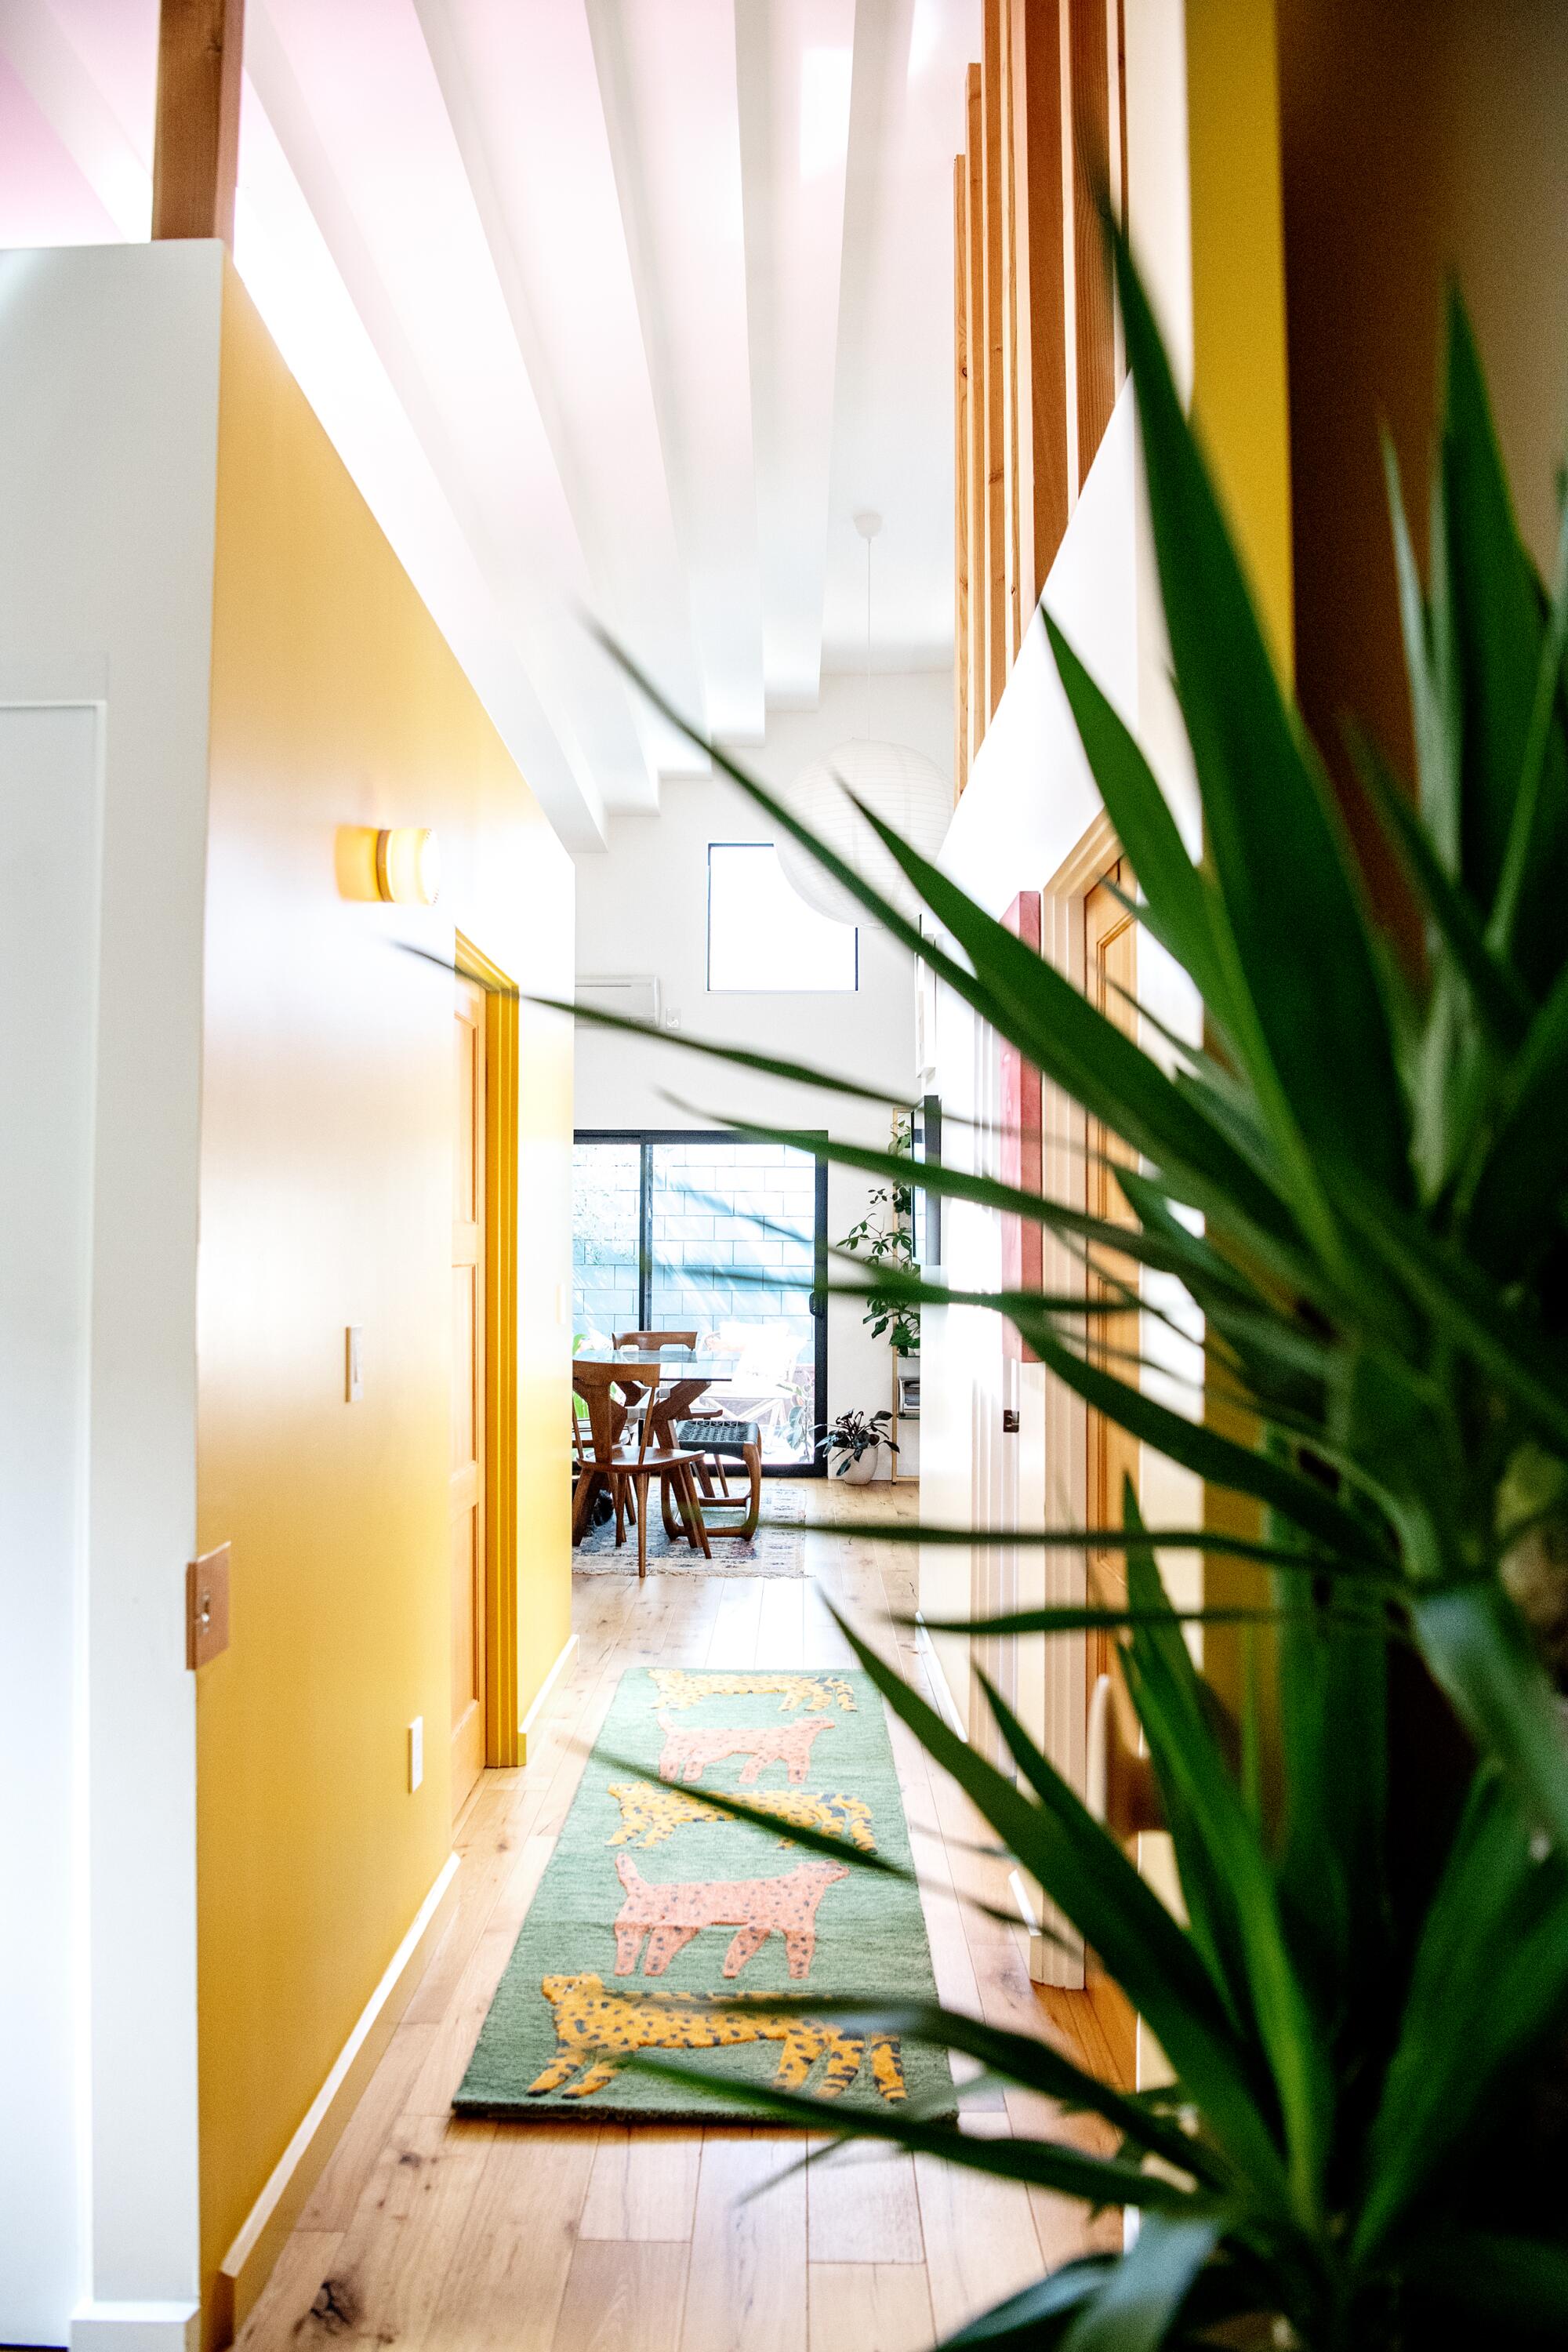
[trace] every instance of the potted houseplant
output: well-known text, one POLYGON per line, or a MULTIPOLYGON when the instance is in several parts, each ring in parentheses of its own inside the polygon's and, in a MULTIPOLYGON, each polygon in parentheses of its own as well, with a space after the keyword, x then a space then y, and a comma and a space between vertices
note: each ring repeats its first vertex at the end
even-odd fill
MULTIPOLYGON (((907 1177, 871 1189, 866 1215, 848 1230, 837 1246, 843 1255, 859 1259, 867 1268, 868 1282, 863 1295, 863 1322, 876 1339, 885 1336, 895 1353, 905 1359, 918 1355, 920 1344, 920 1307, 905 1293, 894 1293, 880 1286, 879 1278, 885 1271, 898 1277, 920 1274, 912 1245, 914 1191, 907 1177)), ((900 1112, 891 1119, 889 1153, 903 1160, 912 1160, 912 1117, 900 1112)))
POLYGON ((891 1454, 899 1450, 890 1434, 891 1412, 885 1409, 868 1414, 853 1408, 839 1413, 819 1443, 819 1449, 826 1454, 830 1475, 855 1485, 869 1483, 875 1475, 879 1448, 885 1444, 891 1454))
MULTIPOLYGON (((1549 587, 1520 538, 1468 320, 1452 305, 1428 580, 1423 584, 1390 478, 1418 777, 1411 797, 1361 740, 1355 764, 1421 917, 1410 952, 1378 924, 1305 729, 1281 685, 1126 246, 1116 267, 1176 685, 1204 805, 1208 864, 1194 866, 1138 743, 1047 616, 1058 667, 1104 802, 1144 896, 1136 916, 1186 970, 1205 1002, 1208 1044, 1152 1056, 888 827, 876 828, 952 951, 912 925, 731 761, 727 770, 951 990, 1129 1147, 1126 1224, 953 1167, 922 1169, 922 1186, 1052 1227, 1103 1268, 1136 1263, 1179 1285, 1205 1316, 1213 1384, 1260 1433, 1255 1444, 1177 1412, 1084 1347, 1082 1296, 962 1294, 1008 1317, 1061 1382, 1152 1449, 1258 1507, 1254 1533, 1142 1527, 1129 1489, 1119 1526, 1032 1538, 1126 1551, 1128 1604, 1051 1609, 948 1629, 1006 1639, 1108 1626, 1157 1786, 1184 1899, 1168 1909, 992 1689, 986 1694, 1009 1769, 962 1740, 877 1652, 848 1637, 884 1696, 1121 1983, 1169 2063, 1169 2080, 1131 2097, 1076 2070, 1045 2040, 911 2004, 839 2004, 892 2030, 924 2032, 997 2075, 1104 2119, 1108 2153, 756 2093, 759 2112, 892 2140, 962 2165, 1143 2215, 1129 2253, 1094 2256, 1036 2283, 952 2340, 1083 2352, 1237 2344, 1335 2352, 1557 2343, 1568 2337, 1563 2035, 1568 2020, 1568 1752, 1561 1709, 1568 1545, 1568 515, 1549 587), (1155 1563, 1161 1547, 1249 1562, 1257 1603, 1191 1614, 1273 1620, 1236 1722, 1198 1676, 1155 1563), (1395 1659, 1403 1687, 1423 1667, 1462 1732, 1448 1769, 1413 1777, 1391 1722, 1395 1659)), ((897 1156, 830 1142, 827 1156, 890 1184, 910 1181, 897 1156)), ((886 1528, 904 1540, 986 1542, 973 1529, 886 1528)), ((920 1277, 887 1268, 883 1286, 918 1306, 920 1277)))

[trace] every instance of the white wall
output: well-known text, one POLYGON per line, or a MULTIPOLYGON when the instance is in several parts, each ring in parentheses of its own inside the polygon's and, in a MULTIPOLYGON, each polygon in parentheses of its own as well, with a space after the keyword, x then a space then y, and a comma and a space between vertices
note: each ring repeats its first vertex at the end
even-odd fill
MULTIPOLYGON (((922 1369, 922 1517, 933 1523, 998 1528, 1083 1524, 1081 1418, 1037 1367, 1006 1362, 997 1317, 956 1307, 926 1313, 922 1369), (1004 1404, 1020 1411, 1017 1436, 997 1436, 1004 1404)), ((1134 404, 1125 384, 1049 573, 1042 601, 1142 745, 1194 856, 1201 846, 1201 822, 1185 738, 1174 702, 1138 449, 1134 404)), ((942 847, 942 867, 997 916, 1022 891, 1046 892, 1104 818, 1038 615, 1027 633, 942 847)), ((1190 375, 1191 300, 1182 0, 1131 0, 1127 14, 1130 227, 1181 375, 1190 375)), ((1082 1599, 1081 1553, 927 1546, 921 1560, 921 1608, 930 1619, 1082 1599)), ((1079 1636, 1011 1644, 984 1661, 1061 1769, 1077 1780, 1083 1762, 1083 1647, 1079 1636)), ((944 1158, 990 1170, 984 1134, 963 1124, 993 1117, 994 1040, 959 999, 933 988, 926 1016, 935 1082, 944 1110, 944 1158)), ((988 1212, 950 1203, 944 1212, 944 1274, 954 1289, 994 1286, 999 1273, 999 1222, 988 1212)), ((1201 1008, 1186 979, 1141 930, 1138 961, 1140 1002, 1178 1035, 1201 1038, 1201 1008)), ((1141 1466, 1144 1506, 1152 1519, 1193 1523, 1201 1516, 1201 1492, 1185 1475, 1149 1454, 1141 1466)), ((990 1728, 971 1701, 970 1643, 961 1636, 936 1635, 932 1645, 959 1717, 983 1743, 990 1728)), ((1190 1556, 1162 1561, 1173 1590, 1185 1591, 1196 1570, 1190 1556)), ((1190 1349, 1170 1342, 1167 1369, 1185 1380, 1198 1370, 1190 1349)), ((1164 1380, 1160 1392, 1178 1409, 1197 1410, 1195 1391, 1164 1380)), ((1036 1939, 1036 1971, 1059 1982, 1059 1958, 1036 1939)), ((1073 1114, 1047 1096, 1047 1144, 1073 1114)), ((1055 1181, 1069 1192, 1082 1156, 1067 1149, 1055 1181)), ((1165 1344, 1160 1327, 1145 1315, 1142 1347, 1154 1359, 1165 1344)), ((1145 1024, 1144 1046, 1162 1050, 1145 1024)))
MULTIPOLYGON (((659 816, 616 818, 606 855, 578 857, 578 974, 656 974, 684 1033, 805 1061, 911 1099, 914 1092, 914 979, 910 959, 879 929, 860 927, 859 987, 856 994, 709 994, 706 986, 707 848, 710 841, 771 840, 768 820, 728 778, 668 782, 659 816)), ((714 1127, 729 1117, 828 1131, 846 1139, 885 1143, 888 1115, 819 1091, 800 1089, 663 1047, 578 1026, 576 1058, 577 1127, 714 1127)), ((764 745, 740 755, 770 787, 784 786, 809 761, 858 733, 904 742, 952 772, 952 685, 946 672, 871 677, 825 677, 817 710, 772 714, 764 745)), ((829 1413, 852 1406, 874 1411, 890 1401, 891 1366, 886 1341, 870 1339, 853 1303, 836 1299, 829 1307, 829 1413)), ((850 1171, 834 1168, 829 1174, 829 1241, 837 1241, 864 1213, 868 1185, 850 1171)))
POLYGON ((23 1662, 27 1696, 0 1696, 0 1817, 7 1825, 0 2011, 8 2021, 4 2142, 22 2189, 0 2185, 0 2340, 171 2351, 188 2336, 197 2295, 194 1685, 184 1663, 184 1573, 195 1526, 195 1267, 203 901, 221 248, 194 243, 0 255, 0 694, 6 990, 0 1360, 14 1369, 0 1499, 0 1656, 23 1662), (94 792, 100 795, 103 890, 93 877, 94 792))
POLYGON ((100 772, 99 710, 92 706, 18 708, 0 702, 0 894, 9 913, 0 930, 0 1098, 9 1108, 0 1131, 0 1875, 13 1931, 0 1937, 0 2006, 14 2023, 0 2050, 0 2331, 12 2343, 58 2341, 73 2295, 79 2257, 77 2109, 84 2091, 78 1962, 86 1917, 76 1882, 74 1818, 85 1784, 76 1742, 84 1664, 92 1122, 100 772))

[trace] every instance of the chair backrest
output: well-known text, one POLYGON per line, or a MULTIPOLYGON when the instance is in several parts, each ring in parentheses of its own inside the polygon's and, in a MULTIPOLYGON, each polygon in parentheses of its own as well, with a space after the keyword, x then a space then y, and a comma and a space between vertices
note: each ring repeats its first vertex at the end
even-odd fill
POLYGON ((614 1343, 616 1347, 635 1345, 653 1349, 668 1346, 695 1349, 699 1338, 696 1330, 636 1330, 624 1332, 616 1336, 614 1343))
MULTIPOLYGON (((579 1358, 573 1360, 572 1374, 574 1388, 588 1406, 589 1450, 579 1458, 602 1466, 611 1464, 626 1417, 626 1408, 615 1393, 616 1389, 657 1391, 661 1383, 658 1373, 632 1365, 594 1363, 579 1358)), ((644 1413, 641 1453, 646 1454, 651 1414, 644 1413)))

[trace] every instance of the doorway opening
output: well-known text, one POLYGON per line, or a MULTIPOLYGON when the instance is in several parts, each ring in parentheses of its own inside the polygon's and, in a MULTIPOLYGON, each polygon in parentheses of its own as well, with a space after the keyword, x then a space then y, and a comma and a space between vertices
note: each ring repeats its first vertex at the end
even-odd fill
POLYGON ((520 1759, 517 1591, 517 1362, 519 999, 514 982, 460 933, 455 941, 453 1139, 451 1458, 449 1470, 452 1806, 456 1818, 485 1767, 513 1767, 520 1759))
POLYGON ((721 1395, 725 1411, 759 1423, 764 1472, 776 1475, 822 1475, 827 1388, 826 1265, 827 1169, 806 1138, 791 1146, 751 1142, 720 1131, 580 1130, 574 1153, 574 1327, 577 1345, 607 1345, 623 1330, 697 1329, 698 1349, 733 1360, 721 1395))

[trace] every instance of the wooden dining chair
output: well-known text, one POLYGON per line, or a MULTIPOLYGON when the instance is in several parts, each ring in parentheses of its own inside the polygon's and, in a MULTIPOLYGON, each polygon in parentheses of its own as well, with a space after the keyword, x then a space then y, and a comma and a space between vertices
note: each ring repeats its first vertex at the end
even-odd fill
POLYGON ((589 1432, 585 1454, 578 1436, 581 1467, 574 1506, 573 1539, 576 1544, 586 1524, 592 1498, 601 1483, 608 1487, 616 1507, 617 1549, 624 1542, 626 1512, 632 1504, 638 1532, 638 1579, 647 1576, 647 1493, 650 1480, 658 1479, 665 1524, 670 1526, 669 1502, 673 1500, 689 1543, 712 1557, 696 1486, 697 1455, 684 1449, 650 1444, 652 1417, 646 1405, 640 1418, 640 1442, 635 1452, 621 1442, 626 1427, 627 1407, 615 1391, 658 1392, 658 1372, 640 1366, 587 1362, 578 1358, 573 1364, 574 1386, 588 1406, 589 1432))
MULTIPOLYGON (((730 1502, 730 1492, 723 1455, 700 1444, 695 1433, 704 1418, 722 1419, 716 1407, 710 1415, 687 1414, 681 1427, 690 1433, 680 1441, 684 1444, 700 1444, 696 1475, 706 1500, 730 1502), (718 1483, 717 1494, 714 1486, 715 1477, 718 1483)), ((662 1330, 629 1331, 616 1335, 614 1344, 617 1347, 636 1345, 652 1351, 661 1348, 679 1346, 695 1350, 699 1336, 697 1330, 662 1330)), ((756 1513, 753 1507, 748 1534, 753 1530, 756 1513)))

